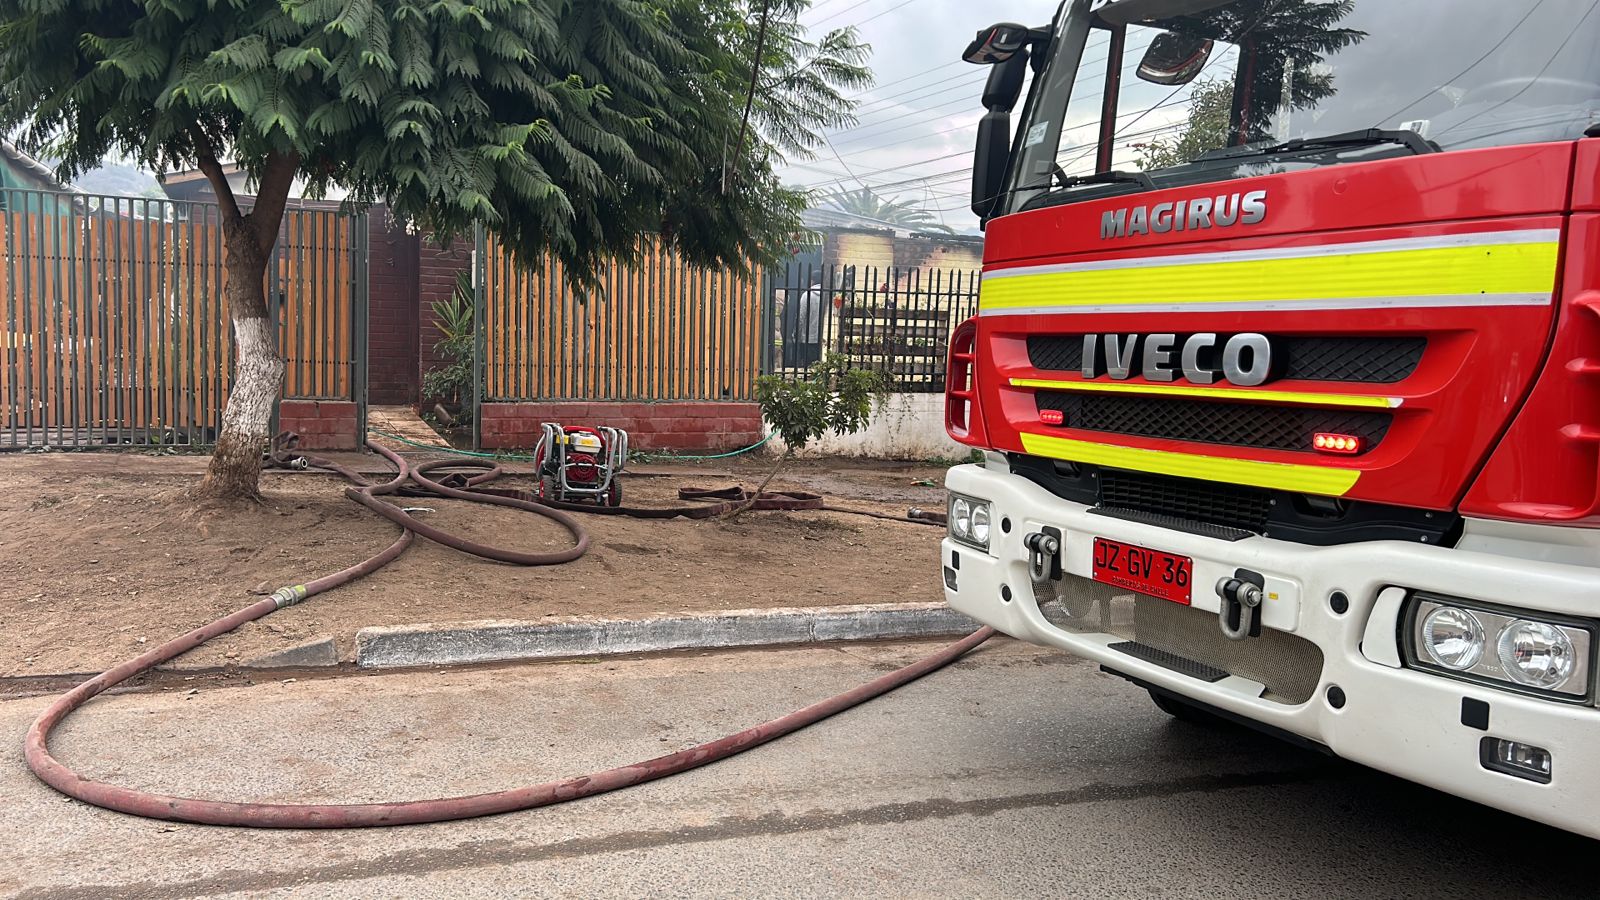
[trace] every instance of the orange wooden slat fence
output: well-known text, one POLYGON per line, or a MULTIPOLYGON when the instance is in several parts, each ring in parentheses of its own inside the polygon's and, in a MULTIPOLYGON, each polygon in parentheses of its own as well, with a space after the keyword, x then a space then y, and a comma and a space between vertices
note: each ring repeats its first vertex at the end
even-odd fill
MULTIPOLYGON (((5 189, 0 196, 0 380, 0 447, 141 444, 205 444, 214 439, 227 393, 232 361, 219 214, 212 204, 5 189)), ((293 210, 286 215, 285 232, 267 276, 268 298, 280 326, 280 347, 289 360, 284 393, 289 397, 353 399, 358 391, 358 311, 364 308, 364 288, 355 277, 364 248, 364 218, 327 210, 293 210)))
POLYGON ((520 265, 492 238, 479 238, 479 255, 483 259, 484 395, 485 400, 751 400, 759 370, 761 306, 760 276, 727 270, 709 271, 693 267, 656 241, 646 242, 637 262, 609 265, 602 274, 603 294, 583 300, 569 288, 559 262, 549 258, 538 272, 520 265))

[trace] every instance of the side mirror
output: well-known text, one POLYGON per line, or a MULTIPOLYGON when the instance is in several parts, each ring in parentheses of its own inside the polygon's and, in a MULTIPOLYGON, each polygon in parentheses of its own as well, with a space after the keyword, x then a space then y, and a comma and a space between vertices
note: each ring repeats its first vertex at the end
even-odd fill
POLYGON ((1214 45, 1212 40, 1163 31, 1150 43, 1136 71, 1140 79, 1152 83, 1171 86, 1189 84, 1204 67, 1212 52, 1214 45))
POLYGON ((970 63, 981 65, 993 65, 1007 61, 1028 45, 1030 38, 1030 28, 1013 23, 998 23, 978 32, 976 37, 963 54, 963 59, 970 63))
POLYGON ((993 68, 987 80, 982 101, 988 111, 979 122, 974 162, 971 198, 971 209, 981 219, 987 219, 996 205, 1003 186, 1011 148, 1010 113, 1020 96, 1028 61, 1028 53, 1018 52, 993 68))

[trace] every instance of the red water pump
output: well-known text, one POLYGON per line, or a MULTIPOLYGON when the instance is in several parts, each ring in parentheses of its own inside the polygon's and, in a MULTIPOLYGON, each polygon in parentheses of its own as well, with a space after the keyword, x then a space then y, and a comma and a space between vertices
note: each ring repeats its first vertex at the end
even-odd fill
POLYGON ((617 507, 622 503, 621 485, 616 476, 623 471, 628 452, 628 435, 626 431, 610 427, 564 426, 558 423, 543 423, 541 436, 534 453, 537 496, 541 499, 568 502, 590 500, 599 505, 617 507))

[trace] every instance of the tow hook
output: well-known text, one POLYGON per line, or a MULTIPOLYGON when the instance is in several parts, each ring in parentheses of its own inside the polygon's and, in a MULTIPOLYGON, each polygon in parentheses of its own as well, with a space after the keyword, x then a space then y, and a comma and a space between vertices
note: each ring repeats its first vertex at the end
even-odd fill
POLYGON ((1061 533, 1058 529, 1047 527, 1040 532, 1032 533, 1024 537, 1024 544, 1029 553, 1030 576, 1035 584, 1062 578, 1061 559, 1061 533))
POLYGON ((1260 574, 1239 568, 1234 576, 1221 578, 1214 589, 1222 602, 1219 611, 1219 625, 1223 634, 1231 640, 1242 640, 1260 635, 1260 607, 1264 599, 1264 578, 1260 574))

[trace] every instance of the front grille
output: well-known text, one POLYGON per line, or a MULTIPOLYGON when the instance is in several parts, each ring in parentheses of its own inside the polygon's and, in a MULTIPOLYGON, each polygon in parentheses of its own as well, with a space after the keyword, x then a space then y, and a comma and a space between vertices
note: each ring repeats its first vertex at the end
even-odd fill
MULTIPOLYGON (((1389 384, 1403 380, 1414 372, 1422 358, 1427 342, 1424 337, 1289 337, 1273 339, 1281 378, 1318 381, 1389 384)), ((1030 364, 1036 369, 1048 371, 1079 371, 1082 367, 1083 339, 1081 335, 1030 335, 1027 342, 1030 364)), ((1178 335, 1176 346, 1180 347, 1189 335, 1178 335)), ((1208 366, 1215 367, 1216 360, 1201 360, 1208 366)))
POLYGON ((1380 444, 1388 429, 1392 417, 1387 413, 1358 410, 1337 410, 1242 403, 1228 403, 1123 395, 1082 394, 1042 391, 1036 394, 1037 408, 1062 412, 1064 427, 1127 435, 1268 449, 1313 452, 1313 440, 1318 431, 1360 437, 1364 452, 1380 444))
POLYGON ((1099 501, 1102 506, 1155 513, 1259 533, 1265 528, 1270 511, 1270 499, 1266 491, 1221 483, 1177 478, 1103 468, 1099 473, 1099 501))

